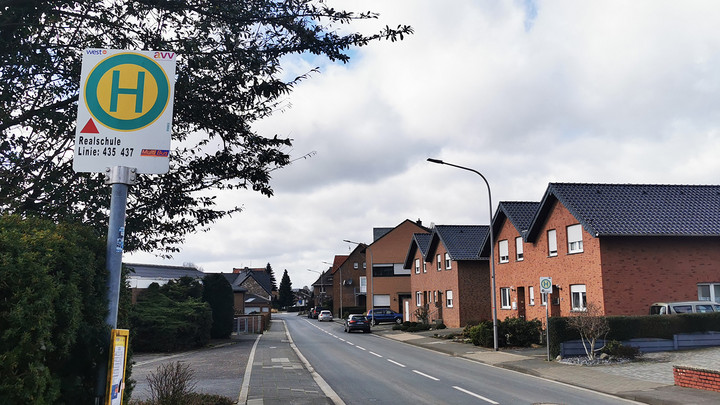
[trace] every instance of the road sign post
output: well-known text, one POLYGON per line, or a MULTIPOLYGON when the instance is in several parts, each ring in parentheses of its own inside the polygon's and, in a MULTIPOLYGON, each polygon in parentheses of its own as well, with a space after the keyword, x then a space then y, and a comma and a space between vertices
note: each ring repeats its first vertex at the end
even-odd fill
MULTIPOLYGON (((105 323, 116 330, 120 288, 128 187, 135 184, 137 173, 160 174, 168 172, 172 122, 172 108, 175 67, 175 53, 150 51, 133 51, 98 49, 86 49, 83 54, 73 166, 75 172, 94 172, 105 173, 105 183, 112 186, 106 253, 106 267, 109 273, 107 284, 108 312, 105 323)), ((99 364, 96 404, 109 403, 111 399, 107 395, 108 364, 99 364)))
POLYGON ((551 300, 550 296, 552 292, 552 277, 540 277, 540 290, 541 294, 546 294, 545 306, 546 308, 546 340, 547 356, 547 360, 550 361, 550 348, 549 325, 549 308, 551 300))

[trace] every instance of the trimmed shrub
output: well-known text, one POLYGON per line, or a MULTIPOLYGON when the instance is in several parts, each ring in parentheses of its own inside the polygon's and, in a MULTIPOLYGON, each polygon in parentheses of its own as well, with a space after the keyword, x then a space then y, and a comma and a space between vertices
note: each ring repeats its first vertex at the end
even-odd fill
POLYGON ((470 341, 477 346, 488 347, 493 347, 494 343, 493 334, 493 326, 492 321, 484 321, 474 326, 470 326, 465 328, 465 334, 470 341))
POLYGON ((542 325, 541 321, 536 319, 532 320, 528 320, 521 318, 507 318, 499 324, 499 336, 502 330, 502 336, 505 337, 505 345, 509 346, 528 347, 533 344, 539 343, 540 333, 541 335, 542 325))
POLYGON ((616 340, 611 340, 613 341, 606 342, 605 346, 602 351, 602 352, 614 357, 629 359, 635 359, 639 355, 639 351, 636 347, 623 345, 622 343, 616 340))

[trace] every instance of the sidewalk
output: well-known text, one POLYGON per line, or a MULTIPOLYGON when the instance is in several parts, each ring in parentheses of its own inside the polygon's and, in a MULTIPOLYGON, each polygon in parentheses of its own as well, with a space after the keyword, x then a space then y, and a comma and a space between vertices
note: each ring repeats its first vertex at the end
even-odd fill
POLYGON ((313 404, 313 405, 332 404, 333 393, 326 394, 327 387, 322 388, 315 379, 319 377, 305 360, 298 357, 294 348, 294 344, 286 334, 283 322, 279 320, 272 320, 270 330, 259 336, 252 350, 247 367, 246 376, 250 372, 250 378, 248 384, 244 378, 239 404, 258 405, 313 404))
MULTIPOLYGON (((667 405, 676 404, 720 404, 720 393, 673 386, 672 380, 668 381, 667 368, 672 369, 672 364, 657 362, 587 367, 559 363, 554 361, 548 362, 545 350, 529 349, 495 351, 465 343, 433 337, 435 334, 446 335, 454 332, 459 333, 463 329, 451 330, 427 331, 411 333, 392 330, 390 325, 373 326, 373 333, 391 339, 483 363, 540 377, 649 404, 667 405), (619 368, 624 370, 621 372, 612 372, 619 368), (642 372, 637 371, 642 368, 642 372)), ((674 364, 691 365, 692 358, 701 358, 704 363, 720 365, 720 348, 707 349, 675 353, 673 357, 674 364)))

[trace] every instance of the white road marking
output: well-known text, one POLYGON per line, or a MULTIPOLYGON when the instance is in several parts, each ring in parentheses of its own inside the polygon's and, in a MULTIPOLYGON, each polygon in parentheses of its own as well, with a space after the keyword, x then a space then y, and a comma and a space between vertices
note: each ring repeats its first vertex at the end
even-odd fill
POLYGON ((499 405, 499 403, 487 398, 480 395, 467 390, 457 386, 453 386, 453 388, 467 394, 495 405, 499 405))
POLYGON ((424 373, 417 370, 411 370, 415 373, 425 377, 431 379, 435 381, 439 381, 439 379, 437 378, 424 373))
POLYGON ((356 345, 357 348, 361 350, 365 351, 367 350, 363 347, 359 346, 356 345))
POLYGON ((369 353, 377 357, 378 357, 382 358, 383 356, 372 351, 369 351, 369 353))
POLYGON ((402 364, 391 359, 386 359, 390 362, 401 367, 405 368, 406 366, 402 364))

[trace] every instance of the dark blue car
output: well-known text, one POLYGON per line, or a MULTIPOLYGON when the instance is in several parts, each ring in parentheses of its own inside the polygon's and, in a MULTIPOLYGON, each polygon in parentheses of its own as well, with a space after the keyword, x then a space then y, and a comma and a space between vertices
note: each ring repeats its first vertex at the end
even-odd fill
POLYGON ((366 316, 370 320, 376 325, 380 323, 388 323, 393 322, 397 324, 402 324, 403 320, 403 315, 394 311, 390 309, 371 309, 366 316))

